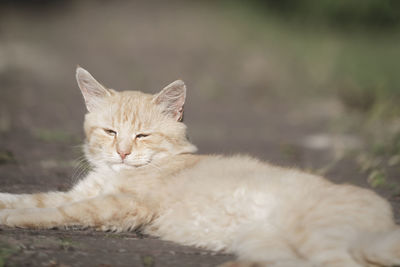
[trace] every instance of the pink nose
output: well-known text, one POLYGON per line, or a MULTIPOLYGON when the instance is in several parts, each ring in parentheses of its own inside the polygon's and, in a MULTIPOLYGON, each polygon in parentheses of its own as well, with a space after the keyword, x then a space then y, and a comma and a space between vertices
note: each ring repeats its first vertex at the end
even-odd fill
POLYGON ((123 161, 129 154, 130 154, 130 152, 122 151, 117 151, 123 161))

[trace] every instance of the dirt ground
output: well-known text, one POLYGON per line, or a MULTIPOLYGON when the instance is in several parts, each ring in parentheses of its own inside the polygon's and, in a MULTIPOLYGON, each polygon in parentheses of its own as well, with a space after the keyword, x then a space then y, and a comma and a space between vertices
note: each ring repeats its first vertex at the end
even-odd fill
MULTIPOLYGON (((117 89, 138 89, 154 93, 173 80, 181 77, 188 84, 188 97, 185 109, 185 121, 188 126, 190 139, 199 147, 199 153, 246 153, 283 166, 302 168, 315 173, 321 173, 333 181, 350 183, 368 187, 365 175, 359 169, 352 154, 344 153, 350 148, 359 148, 360 142, 357 136, 338 134, 331 124, 346 113, 333 95, 305 95, 295 77, 279 66, 280 55, 270 52, 268 45, 259 46, 252 41, 245 29, 237 29, 220 8, 209 5, 155 2, 147 3, 116 1, 112 4, 105 1, 56 1, 47 7, 16 5, 4 5, 0 10, 0 190, 4 192, 27 193, 51 190, 66 190, 84 175, 85 169, 79 161, 82 155, 79 146, 84 140, 82 125, 85 107, 74 78, 74 69, 78 63, 86 68, 105 85, 117 89)), ((181 246, 136 233, 102 233, 90 229, 26 230, 0 227, 0 266, 213 266, 233 258, 233 256, 181 246)), ((400 212, 400 200, 382 189, 379 193, 391 201, 398 219, 400 212)))

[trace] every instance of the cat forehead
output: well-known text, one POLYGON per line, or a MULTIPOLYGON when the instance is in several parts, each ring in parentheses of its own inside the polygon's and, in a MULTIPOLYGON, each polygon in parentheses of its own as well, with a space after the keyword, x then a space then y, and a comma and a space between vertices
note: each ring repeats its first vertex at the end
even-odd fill
POLYGON ((161 112, 158 106, 154 104, 153 100, 154 96, 150 94, 148 94, 138 91, 119 91, 121 92, 112 91, 111 96, 107 97, 102 108, 95 112, 94 116, 101 120, 104 119, 111 120, 113 124, 117 124, 132 123, 133 121, 140 120, 150 121, 154 119, 154 115, 156 118, 160 117, 156 115, 161 112))
POLYGON ((135 107, 139 107, 143 109, 143 108, 152 106, 153 95, 148 94, 138 91, 124 91, 118 92, 114 91, 111 96, 107 97, 106 102, 109 106, 113 107, 114 112, 119 111, 124 111, 124 109, 135 107))
POLYGON ((131 101, 143 101, 148 102, 146 101, 151 101, 153 97, 153 95, 144 93, 140 91, 114 91, 113 89, 113 93, 110 98, 110 99, 116 101, 126 101, 124 102, 131 101))

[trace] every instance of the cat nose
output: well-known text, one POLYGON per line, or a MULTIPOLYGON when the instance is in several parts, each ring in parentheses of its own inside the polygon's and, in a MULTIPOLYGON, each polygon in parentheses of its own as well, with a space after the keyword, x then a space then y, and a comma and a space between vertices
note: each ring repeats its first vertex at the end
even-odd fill
POLYGON ((131 152, 123 151, 118 151, 120 150, 117 151, 123 161, 129 154, 131 154, 131 152))

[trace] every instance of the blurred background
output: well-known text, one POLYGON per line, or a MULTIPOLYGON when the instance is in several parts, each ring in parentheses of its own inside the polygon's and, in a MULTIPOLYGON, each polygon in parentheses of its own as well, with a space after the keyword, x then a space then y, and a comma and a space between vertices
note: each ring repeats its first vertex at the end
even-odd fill
POLYGON ((50 0, 25 1, 1 0, 0 6, 0 171, 2 190, 17 191, 38 190, 44 187, 65 189, 85 171, 76 160, 81 156, 79 145, 83 139, 82 123, 85 107, 74 77, 77 64, 87 69, 105 86, 119 90, 140 90, 154 94, 175 79, 183 79, 189 87, 185 117, 191 139, 199 148, 200 153, 244 153, 287 166, 301 167, 309 171, 326 175, 332 180, 382 188, 388 196, 398 197, 400 174, 400 0, 340 0, 156 1, 50 0))

